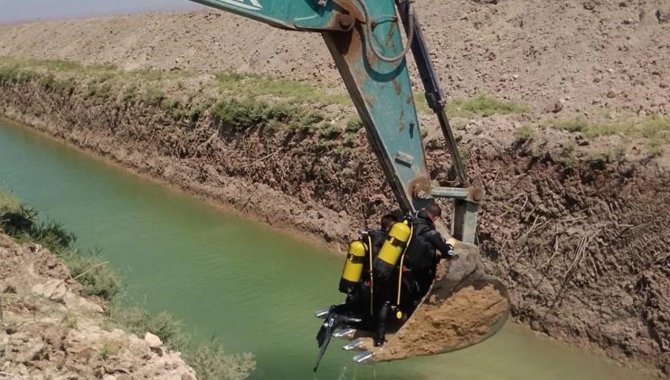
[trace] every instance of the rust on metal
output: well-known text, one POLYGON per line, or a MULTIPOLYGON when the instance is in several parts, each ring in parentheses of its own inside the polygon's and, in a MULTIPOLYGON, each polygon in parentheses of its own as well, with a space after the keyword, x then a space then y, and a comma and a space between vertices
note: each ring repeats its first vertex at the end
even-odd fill
POLYGON ((400 84, 399 84, 397 79, 394 79, 392 82, 395 92, 398 95, 400 95, 402 91, 402 88, 400 84))
POLYGON ((355 18, 348 14, 344 14, 340 13, 335 17, 335 21, 341 29, 343 31, 350 31, 354 26, 355 22, 355 18))
POLYGON ((484 198, 485 196, 485 192, 482 188, 476 187, 472 187, 468 188, 468 200, 475 203, 481 202, 484 198))
POLYGON ((431 186, 429 178, 422 176, 423 177, 418 177, 411 181, 408 186, 411 191, 411 193, 415 198, 420 199, 427 199, 431 197, 431 186))

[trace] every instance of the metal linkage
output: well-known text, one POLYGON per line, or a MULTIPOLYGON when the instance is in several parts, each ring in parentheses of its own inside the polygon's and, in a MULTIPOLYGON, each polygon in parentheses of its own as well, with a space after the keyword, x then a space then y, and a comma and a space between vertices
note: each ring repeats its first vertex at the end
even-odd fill
POLYGON ((438 78, 431 61, 429 51, 424 38, 418 18, 414 12, 409 12, 410 3, 405 0, 395 0, 406 29, 414 29, 412 34, 414 37, 411 43, 412 52, 425 90, 425 97, 429 106, 437 116, 451 158, 454 171, 462 188, 431 188, 431 196, 454 199, 454 215, 452 223, 452 235, 462 241, 469 243, 475 243, 477 225, 478 203, 483 197, 483 191, 475 188, 469 188, 470 184, 467 176, 467 172, 448 118, 445 111, 446 99, 438 78))

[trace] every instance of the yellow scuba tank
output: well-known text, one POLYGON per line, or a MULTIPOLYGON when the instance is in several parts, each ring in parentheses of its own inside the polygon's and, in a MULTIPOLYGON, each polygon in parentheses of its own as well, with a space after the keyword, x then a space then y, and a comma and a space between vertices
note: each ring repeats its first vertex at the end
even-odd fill
POLYGON ((344 266, 339 286, 339 291, 343 293, 347 293, 360 281, 362 274, 367 250, 365 245, 359 240, 355 240, 350 243, 348 254, 344 266))
POLYGON ((383 277, 387 277, 391 275, 400 256, 402 255, 411 236, 411 228, 407 219, 406 221, 395 223, 392 227, 387 238, 380 250, 378 255, 375 259, 373 266, 375 271, 383 277))

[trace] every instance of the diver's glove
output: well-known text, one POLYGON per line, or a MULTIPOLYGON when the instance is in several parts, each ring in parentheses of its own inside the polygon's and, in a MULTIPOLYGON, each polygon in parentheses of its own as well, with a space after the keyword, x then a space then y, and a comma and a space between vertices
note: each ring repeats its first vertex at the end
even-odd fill
POLYGON ((455 256, 454 249, 453 245, 447 243, 448 249, 445 257, 443 258, 448 259, 450 259, 454 257, 455 256))

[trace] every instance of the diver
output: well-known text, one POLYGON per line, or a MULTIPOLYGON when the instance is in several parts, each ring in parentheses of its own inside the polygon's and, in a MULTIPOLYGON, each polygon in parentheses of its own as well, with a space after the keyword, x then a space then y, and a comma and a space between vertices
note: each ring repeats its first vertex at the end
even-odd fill
POLYGON ((374 324, 374 319, 375 310, 379 310, 383 299, 389 298, 388 290, 388 286, 383 286, 382 281, 373 276, 372 265, 386 239, 391 228, 399 220, 394 214, 384 214, 380 221, 380 229, 365 231, 362 236, 367 248, 366 253, 366 257, 363 263, 363 270, 359 283, 349 291, 346 303, 349 309, 355 313, 362 316, 368 329, 374 324))
POLYGON ((442 210, 437 203, 431 203, 414 216, 413 221, 412 237, 406 251, 403 266, 403 290, 405 294, 403 307, 407 312, 411 313, 428 291, 435 277, 436 267, 441 258, 451 258, 453 254, 453 246, 447 243, 435 227, 435 221, 441 217, 442 210))
MULTIPOLYGON (((373 281, 369 292, 372 296, 369 329, 373 332, 374 346, 380 346, 384 344, 386 332, 401 324, 413 311, 428 291, 435 277, 436 267, 441 257, 446 258, 453 256, 453 246, 447 244, 435 227, 435 221, 441 217, 442 211, 438 204, 432 203, 415 214, 393 223, 391 218, 382 221, 391 225, 389 231, 380 236, 385 240, 374 257, 372 271, 369 276, 373 281)), ((376 245, 369 242, 369 246, 376 245)))
POLYGON ((400 220, 389 214, 382 217, 380 230, 363 233, 360 240, 352 242, 339 290, 348 295, 344 304, 339 306, 338 313, 360 320, 355 327, 372 333, 375 345, 380 346, 384 344, 386 332, 401 324, 413 311, 431 286, 435 276, 436 265, 441 257, 452 257, 453 247, 446 243, 435 227, 434 222, 441 217, 441 208, 435 202, 415 214, 400 220), (355 268, 356 276, 348 276, 351 272, 346 268, 355 268))
POLYGON ((381 217, 380 229, 362 231, 359 239, 354 241, 350 245, 346 263, 340 283, 339 290, 347 295, 345 302, 338 310, 362 320, 357 328, 370 328, 374 325, 373 318, 375 310, 379 308, 374 306, 381 300, 382 294, 375 294, 380 289, 377 285, 376 277, 371 269, 373 262, 386 239, 391 228, 397 219, 393 214, 387 214, 381 217))
POLYGON ((380 224, 380 229, 366 231, 367 236, 370 238, 369 243, 370 247, 369 247, 371 256, 366 262, 364 269, 364 280, 369 280, 371 271, 370 263, 372 263, 377 256, 382 246, 386 240, 391 227, 398 221, 398 217, 392 214, 386 214, 381 217, 380 224))
POLYGON ((391 228, 398 220, 396 216, 392 214, 387 214, 382 216, 380 223, 380 230, 372 230, 368 231, 368 235, 372 238, 372 246, 373 260, 377 255, 387 237, 389 232, 391 228))

